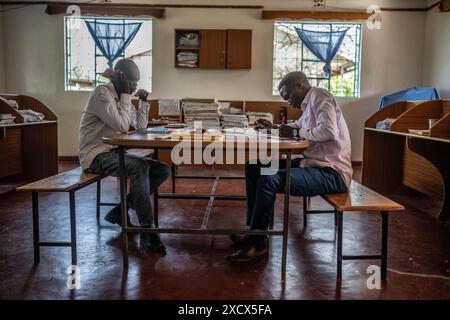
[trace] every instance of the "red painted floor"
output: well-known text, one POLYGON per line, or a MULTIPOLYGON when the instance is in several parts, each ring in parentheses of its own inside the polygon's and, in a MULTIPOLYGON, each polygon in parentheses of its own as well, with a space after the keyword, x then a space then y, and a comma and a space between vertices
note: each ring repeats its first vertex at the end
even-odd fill
MULTIPOLYGON (((377 261, 344 262, 342 283, 336 282, 335 272, 336 248, 333 215, 310 216, 308 229, 302 232, 301 200, 292 196, 288 252, 288 268, 285 281, 280 277, 281 237, 272 237, 269 261, 252 266, 231 266, 223 258, 232 251, 227 236, 161 235, 168 250, 167 256, 146 253, 139 249, 137 236, 132 237, 130 243, 131 256, 128 272, 123 272, 122 263, 120 229, 103 221, 98 227, 95 217, 95 184, 77 192, 77 206, 78 256, 81 275, 81 289, 68 290, 66 269, 70 266, 70 248, 41 248, 41 263, 33 268, 31 196, 13 191, 0 195, 0 299, 244 299, 450 299, 450 228, 437 222, 432 216, 439 204, 414 192, 402 190, 397 194, 388 196, 406 205, 407 211, 390 215, 389 247, 388 278, 380 290, 367 288, 367 267, 377 261)), ((344 215, 344 253, 355 254, 379 252, 380 218, 377 214, 355 214, 344 215)), ((69 240, 68 194, 41 194, 41 240, 69 240)), ((160 226, 200 226, 208 200, 160 200, 160 226)), ((245 207, 243 202, 215 201, 210 227, 243 227, 245 207)), ((212 185, 210 181, 184 180, 178 183, 178 192, 208 193, 212 185)), ((115 178, 106 178, 103 184, 103 201, 118 201, 118 184, 115 178)), ((242 181, 220 181, 217 193, 242 194, 244 190, 242 181)), ((276 228, 281 227, 282 195, 276 202, 276 228)), ((313 198, 313 206, 324 209, 327 205, 318 198, 313 198)), ((162 190, 170 191, 170 183, 165 183, 162 190)), ((61 168, 66 169, 75 165, 64 163, 61 168)), ((361 171, 356 168, 355 180, 359 178, 361 171)))

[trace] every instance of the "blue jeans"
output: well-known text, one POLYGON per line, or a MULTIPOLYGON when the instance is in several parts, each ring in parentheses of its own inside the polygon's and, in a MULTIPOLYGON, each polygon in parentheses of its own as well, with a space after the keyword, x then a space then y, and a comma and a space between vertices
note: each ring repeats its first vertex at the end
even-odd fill
MULTIPOLYGON (((131 178, 130 193, 127 198, 127 204, 136 211, 141 226, 146 227, 153 227, 153 211, 150 199, 150 194, 154 192, 160 184, 162 184, 170 175, 170 168, 166 164, 149 158, 125 153, 124 158, 124 166, 125 174, 131 178)), ((100 154, 95 157, 90 167, 87 171, 117 177, 120 175, 119 168, 119 163, 118 150, 112 150, 100 154)))
MULTIPOLYGON (((261 175, 261 164, 247 164, 245 169, 246 183, 247 209, 247 216, 246 223, 251 229, 260 230, 267 230, 273 218, 274 209, 274 205, 276 198, 276 193, 284 193, 286 174, 286 160, 279 160, 279 171, 273 175, 261 175)), ((290 194, 297 196, 311 196, 322 195, 332 193, 340 193, 348 191, 342 176, 336 171, 330 168, 309 167, 301 168, 299 166, 301 159, 297 158, 291 160, 291 187, 290 194)))

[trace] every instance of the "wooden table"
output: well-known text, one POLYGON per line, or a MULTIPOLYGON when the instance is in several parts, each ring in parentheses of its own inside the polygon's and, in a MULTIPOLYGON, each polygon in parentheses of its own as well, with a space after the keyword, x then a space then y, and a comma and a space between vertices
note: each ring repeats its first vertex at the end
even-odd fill
MULTIPOLYGON (((216 195, 212 194, 202 195, 169 193, 165 194, 159 194, 156 190, 154 194, 155 199, 154 204, 155 228, 127 227, 126 200, 126 177, 124 173, 124 154, 126 148, 134 148, 155 149, 154 158, 158 160, 158 150, 164 149, 171 150, 180 143, 178 141, 167 139, 158 139, 156 135, 136 132, 127 133, 103 138, 104 143, 117 146, 118 150, 120 174, 120 188, 122 219, 123 255, 123 264, 126 269, 128 266, 128 232, 162 233, 195 234, 220 234, 224 235, 237 234, 268 235, 274 235, 283 236, 282 251, 282 273, 285 274, 286 268, 287 243, 289 211, 289 192, 285 192, 284 201, 284 207, 283 230, 268 230, 264 231, 260 230, 236 229, 208 229, 207 225, 211 211, 212 201, 216 198, 222 200, 246 200, 245 196, 227 195, 216 195), (182 199, 201 198, 210 200, 201 228, 186 229, 174 228, 160 228, 158 224, 158 198, 175 198, 182 199)), ((291 157, 292 153, 300 153, 309 146, 308 142, 303 140, 285 139, 268 138, 267 150, 271 150, 272 146, 277 146, 280 154, 285 154, 287 162, 286 171, 287 176, 290 176, 291 164, 291 157)), ((250 143, 247 137, 245 143, 239 144, 235 143, 231 145, 223 142, 224 151, 231 146, 235 151, 245 149, 246 152, 258 151, 258 147, 250 143)), ((204 140, 200 141, 196 140, 196 145, 191 144, 191 150, 194 151, 196 146, 202 149, 214 142, 204 140)), ((285 190, 290 190, 290 179, 286 179, 285 190)), ((217 182, 219 177, 215 177, 217 182)))

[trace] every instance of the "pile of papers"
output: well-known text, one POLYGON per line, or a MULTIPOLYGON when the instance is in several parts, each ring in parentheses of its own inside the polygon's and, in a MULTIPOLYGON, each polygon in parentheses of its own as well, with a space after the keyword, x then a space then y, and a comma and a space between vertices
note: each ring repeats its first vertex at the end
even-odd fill
POLYGON ((178 45, 181 47, 187 47, 198 48, 199 46, 199 34, 197 33, 184 33, 179 36, 179 41, 178 45))
POLYGON ((223 114, 221 120, 222 120, 221 124, 223 128, 234 128, 232 127, 243 128, 248 127, 248 120, 246 116, 245 115, 225 114, 223 114))
POLYGON ((198 53, 194 52, 186 51, 182 51, 184 52, 179 52, 177 55, 177 66, 187 67, 191 67, 194 68, 198 67, 199 58, 198 53))
POLYGON ((391 118, 387 118, 377 123, 376 126, 377 129, 382 129, 389 130, 391 126, 391 124, 397 119, 391 118))
POLYGON ((0 114, 0 125, 11 124, 15 123, 14 122, 15 117, 11 114, 0 114))
POLYGON ((220 119, 219 104, 215 102, 205 102, 184 100, 182 104, 185 124, 192 129, 194 126, 194 122, 201 122, 202 128, 207 129, 220 129, 220 119))
POLYGON ((249 124, 254 125, 257 120, 261 119, 265 119, 273 123, 273 117, 272 113, 268 112, 248 112, 246 113, 248 118, 249 124))

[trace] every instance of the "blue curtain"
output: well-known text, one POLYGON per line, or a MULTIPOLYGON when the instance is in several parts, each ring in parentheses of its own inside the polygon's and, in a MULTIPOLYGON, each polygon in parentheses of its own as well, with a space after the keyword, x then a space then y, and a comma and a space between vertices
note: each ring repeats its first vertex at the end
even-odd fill
POLYGON ((85 20, 87 27, 97 46, 103 55, 108 61, 108 65, 112 68, 115 60, 120 57, 136 35, 143 23, 108 23, 92 21, 87 21, 85 20))
POLYGON ((319 31, 303 30, 295 27, 296 32, 306 47, 319 59, 326 63, 323 69, 326 75, 329 76, 331 72, 331 62, 341 45, 346 34, 348 29, 340 31, 328 32, 319 31))

